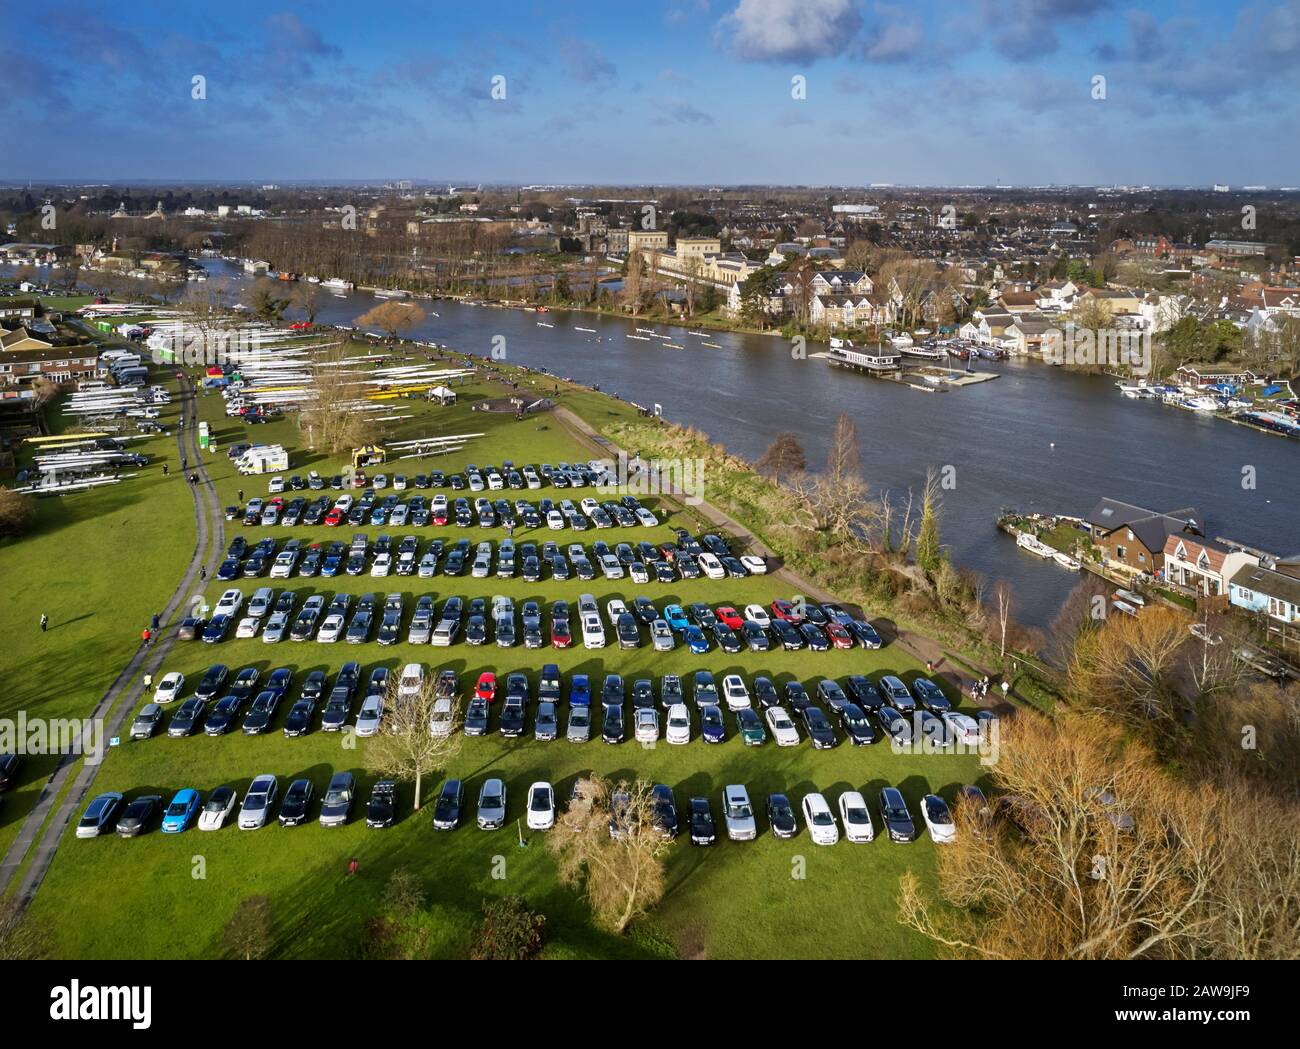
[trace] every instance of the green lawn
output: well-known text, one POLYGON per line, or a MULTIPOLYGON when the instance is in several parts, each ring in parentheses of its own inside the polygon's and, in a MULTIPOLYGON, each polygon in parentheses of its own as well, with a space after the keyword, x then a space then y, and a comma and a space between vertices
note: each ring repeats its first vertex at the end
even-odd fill
MULTIPOLYGON (((9 583, 0 610, 0 634, 14 646, 15 657, 8 660, 7 686, 0 694, 0 717, 16 718, 19 711, 50 718, 86 717, 131 657, 151 616, 162 611, 192 553, 195 539, 191 494, 179 474, 174 429, 180 410, 175 402, 163 408, 159 423, 171 432, 131 443, 131 448, 151 455, 152 462, 115 486, 36 501, 36 519, 31 532, 20 540, 0 541, 0 564, 9 583), (41 613, 49 616, 49 630, 39 631, 41 613), (161 476, 162 461, 171 465, 171 477, 161 476)), ((57 756, 27 756, 18 787, 8 792, 0 818, 0 851, 7 848, 57 762, 57 756)), ((51 433, 87 432, 82 422, 54 410, 49 419, 51 433)), ((175 381, 159 370, 152 379, 175 391, 175 381)), ((20 455, 18 467, 30 465, 30 455, 20 455)))
MULTIPOLYGON (((361 821, 329 832, 316 825, 169 837, 80 841, 67 835, 32 907, 51 924, 57 954, 72 957, 208 957, 220 953, 220 931, 240 900, 253 893, 270 896, 276 916, 277 954, 294 957, 355 956, 366 920, 375 914, 388 872, 401 865, 419 872, 431 903, 436 955, 463 956, 486 895, 520 892, 548 916, 548 954, 559 957, 622 957, 648 953, 651 941, 665 940, 686 956, 912 957, 929 955, 930 945, 896 924, 894 901, 900 872, 913 869, 933 888, 932 844, 814 847, 805 836, 781 843, 764 831, 757 842, 698 849, 681 840, 670 853, 668 894, 647 925, 654 936, 612 937, 593 927, 584 903, 559 883, 539 835, 521 850, 512 825, 497 833, 432 831, 428 810, 412 815, 410 784, 403 786, 404 819, 389 831, 368 831, 361 821), (357 877, 344 873, 350 856, 361 863, 357 877)), ((719 823, 721 786, 743 781, 758 804, 769 791, 785 791, 795 801, 816 788, 833 800, 846 788, 872 795, 886 784, 900 785, 916 813, 920 796, 933 790, 948 797, 983 774, 974 756, 894 754, 886 744, 815 752, 810 748, 743 747, 728 714, 729 740, 719 747, 694 741, 679 747, 506 740, 496 734, 468 740, 449 774, 465 778, 471 802, 485 777, 501 776, 509 786, 511 818, 520 817, 527 786, 542 778, 565 790, 581 772, 652 780, 672 785, 681 808, 696 793, 711 796, 719 823)), ((564 674, 620 672, 626 679, 705 669, 804 681, 811 689, 821 676, 891 672, 912 676, 921 669, 899 650, 691 656, 682 646, 671 653, 472 647, 460 642, 450 649, 283 642, 271 647, 256 639, 211 646, 180 642, 165 665, 195 679, 210 662, 294 669, 297 682, 312 668, 335 670, 346 660, 394 668, 412 660, 456 670, 468 687, 482 670, 529 672, 535 689, 539 665, 556 661, 564 674)), ((361 778, 363 799, 371 782, 347 737, 318 731, 291 741, 280 733, 287 702, 268 736, 149 740, 112 749, 94 789, 165 795, 188 785, 206 792, 226 782, 242 792, 256 773, 273 772, 282 782, 307 775, 321 791, 333 771, 350 768, 361 778)), ((258 585, 291 586, 301 599, 311 593, 403 592, 408 615, 418 594, 478 596, 549 601, 590 591, 603 603, 613 596, 737 606, 788 595, 773 578, 651 584, 473 579, 458 577, 241 580, 246 593, 258 585)), ((550 462, 590 458, 549 416, 523 420, 469 411, 473 400, 498 391, 470 384, 452 410, 394 401, 418 416, 400 424, 394 438, 440 433, 486 432, 456 457, 388 465, 389 474, 460 468, 465 462, 550 462)), ((72 575, 99 595, 80 604, 95 617, 111 606, 115 632, 138 632, 134 617, 115 608, 149 580, 170 591, 185 559, 155 573, 151 545, 138 545, 138 559, 89 558, 72 575)), ((265 478, 239 478, 224 452, 251 430, 223 417, 221 397, 213 393, 200 401, 220 444, 209 462, 224 503, 265 492, 265 478)), ((290 473, 335 473, 343 462, 303 451, 295 422, 290 419, 252 428, 253 439, 293 445, 290 473)), ((656 529, 515 532, 516 542, 664 540, 672 518, 656 529)), ((633 411, 596 394, 565 392, 561 401, 597 425, 633 411)), ((137 540, 161 531, 193 534, 187 491, 184 508, 161 508, 134 529, 137 540)), ((246 529, 228 524, 228 536, 348 540, 353 528, 246 529)), ((1 553, 8 563, 40 541, 55 551, 60 530, 12 545, 1 553)), ((126 657, 105 648, 94 657, 95 673, 110 679, 126 657)), ((503 531, 451 527, 420 535, 501 539, 503 531)), ((37 701, 71 700, 60 673, 37 701)), ((546 488, 523 496, 578 499, 589 492, 546 488)), ((365 528, 366 533, 421 534, 417 529, 365 528)), ((18 682, 34 689, 41 678, 34 666, 18 682)), ((53 570, 49 554, 35 563, 46 581, 53 570)), ((209 583, 210 602, 228 584, 209 583)))

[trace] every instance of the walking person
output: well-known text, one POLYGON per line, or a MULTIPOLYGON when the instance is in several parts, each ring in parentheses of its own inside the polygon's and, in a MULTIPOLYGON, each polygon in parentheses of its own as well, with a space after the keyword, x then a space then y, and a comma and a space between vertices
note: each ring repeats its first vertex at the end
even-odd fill
POLYGON ((46 632, 48 627, 48 615, 41 613, 39 624, 41 632, 46 632))
POLYGON ((169 475, 169 466, 167 463, 163 463, 162 468, 162 473, 165 478, 169 475))
POLYGON ((147 626, 141 633, 142 643, 147 647, 150 643, 152 639, 152 632, 147 626))
POLYGON ((242 488, 237 491, 237 502, 242 504, 244 501, 244 492, 242 488))
POLYGON ((151 673, 145 673, 143 676, 143 687, 146 692, 153 687, 153 678, 151 673))
POLYGON ((160 627, 160 615, 156 613, 151 617, 150 630, 156 633, 160 627))
POLYGON ((206 565, 200 565, 199 572, 199 577, 200 581, 206 581, 206 565))

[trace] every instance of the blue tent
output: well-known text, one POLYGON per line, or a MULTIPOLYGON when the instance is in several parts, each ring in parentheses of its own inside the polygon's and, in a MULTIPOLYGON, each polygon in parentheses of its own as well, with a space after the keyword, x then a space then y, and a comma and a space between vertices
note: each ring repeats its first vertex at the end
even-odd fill
POLYGON ((1270 385, 1263 390, 1263 396, 1268 397, 1273 396, 1276 394, 1283 392, 1283 387, 1278 385, 1270 385))

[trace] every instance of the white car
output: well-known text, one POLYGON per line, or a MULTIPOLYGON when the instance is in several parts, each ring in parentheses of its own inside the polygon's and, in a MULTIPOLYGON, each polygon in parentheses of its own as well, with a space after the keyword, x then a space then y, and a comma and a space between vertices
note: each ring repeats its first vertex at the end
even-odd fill
POLYGON ((268 492, 271 494, 280 494, 284 492, 285 488, 285 480, 283 476, 276 475, 269 479, 268 486, 268 492))
POLYGON ((555 807, 554 790, 549 782, 539 781, 530 786, 527 797, 527 825, 530 830, 542 831, 551 829, 555 822, 555 807))
POLYGON ((652 744, 657 742, 659 738, 659 729, 658 710, 651 708, 641 708, 635 711, 634 732, 636 741, 645 744, 652 744))
POLYGON ((949 730, 950 738, 959 745, 968 746, 978 746, 980 742, 980 728, 978 722, 968 715, 949 710, 945 712, 940 716, 949 730))
POLYGON ((334 509, 338 510, 345 515, 350 511, 353 505, 353 498, 350 494, 346 494, 339 497, 334 504, 334 509))
POLYGON ((742 565, 752 574, 766 574, 767 570, 767 565, 764 559, 756 555, 742 555, 739 559, 742 565))
POLYGON ((769 613, 762 605, 756 604, 750 604, 745 607, 744 612, 744 618, 754 622, 764 629, 769 629, 771 626, 771 619, 769 613))
POLYGON ((852 843, 866 843, 874 840, 874 830, 869 811, 862 794, 856 791, 844 791, 838 799, 839 815, 844 828, 846 840, 852 843))
POLYGON ((185 681, 184 675, 179 672, 168 672, 161 680, 155 690, 153 701, 157 703, 167 703, 177 700, 181 695, 185 681))
POLYGON ((398 697, 407 697, 416 695, 421 689, 424 678, 424 668, 422 664, 413 662, 406 665, 403 669, 399 680, 398 697))
POLYGON ((605 578, 609 580, 622 579, 625 574, 624 569, 622 564, 613 553, 602 555, 599 559, 599 566, 605 578))
POLYGON ((921 809, 924 821, 934 843, 950 843, 956 841, 956 827, 947 805, 939 795, 927 794, 922 798, 921 809))
POLYGON ((594 649, 606 647, 606 636, 604 626, 598 614, 590 613, 582 616, 582 632, 584 648, 594 649))
POLYGON ((436 699, 430 715, 429 728, 431 736, 438 738, 448 737, 451 733, 453 722, 453 704, 451 699, 447 698, 436 699))
POLYGON ((805 795, 802 802, 803 816, 813 843, 820 845, 835 845, 839 839, 839 830, 833 812, 822 794, 814 792, 805 795))
POLYGON ((239 829, 244 830, 263 828, 269 818, 278 794, 278 785, 275 775, 264 774, 256 777, 252 782, 242 802, 238 822, 239 829))
POLYGON ((345 628, 345 617, 343 613, 336 612, 328 615, 321 625, 316 638, 318 643, 334 643, 338 641, 345 628))
POLYGON ((800 741, 800 736, 797 728, 785 709, 779 706, 772 706, 767 709, 765 715, 766 721, 773 738, 778 746, 797 746, 800 741))
POLYGON ((590 516, 600 507, 598 503, 594 498, 588 497, 581 500, 579 505, 584 513, 590 516))
POLYGON ((699 555, 697 559, 700 568, 708 579, 719 580, 726 578, 727 572, 718 558, 710 553, 704 552, 699 555))
POLYGON ((256 637, 257 633, 262 621, 254 616, 250 615, 241 619, 237 625, 235 635, 236 639, 250 639, 256 637))
POLYGON ((689 744, 691 737, 691 717, 688 707, 683 703, 676 703, 669 708, 667 716, 666 741, 670 744, 678 745, 689 744))
POLYGON ((746 789, 743 785, 727 785, 724 789, 724 815, 728 836, 731 840, 740 841, 755 840, 757 832, 757 824, 753 808, 746 789))
POLYGON ((557 510, 550 510, 546 516, 546 523, 549 530, 562 530, 565 526, 565 520, 563 514, 557 510))
POLYGON ((392 558, 390 553, 381 553, 376 556, 369 573, 371 577, 385 577, 389 575, 392 565, 392 558))
POLYGON ((240 590, 232 588, 225 591, 217 603, 213 611, 213 615, 227 615, 232 617, 239 611, 243 604, 243 595, 240 590))
POLYGON ((734 712, 751 707, 751 699, 748 689, 740 675, 736 674, 729 674, 724 677, 722 684, 722 690, 728 709, 734 712))
POLYGON ((201 831, 213 831, 222 829, 233 810, 238 799, 233 789, 225 788, 213 792, 200 811, 197 827, 201 831))
POLYGON ((278 554, 269 572, 271 578, 290 578, 298 557, 294 551, 285 551, 278 554))
POLYGON ((629 611, 626 605, 620 598, 613 598, 607 604, 606 609, 610 624, 617 623, 618 617, 629 611))
POLYGON ((381 695, 372 694, 367 696, 362 702, 356 723, 356 735, 360 737, 372 736, 377 733, 382 721, 383 713, 383 699, 381 695))
POLYGON ((387 487, 388 483, 387 475, 383 474, 377 474, 372 481, 372 486, 376 489, 383 489, 387 487))

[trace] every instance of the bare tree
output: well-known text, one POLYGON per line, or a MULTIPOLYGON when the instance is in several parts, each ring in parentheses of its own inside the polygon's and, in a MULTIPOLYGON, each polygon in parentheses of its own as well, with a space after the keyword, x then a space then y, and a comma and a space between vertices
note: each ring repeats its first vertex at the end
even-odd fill
POLYGON ((412 780, 414 784, 414 807, 417 811, 421 805, 423 779, 444 770, 460 751, 463 737, 460 728, 462 715, 459 696, 439 696, 437 680, 426 677, 414 694, 400 695, 400 682, 393 676, 384 698, 384 714, 379 732, 366 740, 362 755, 364 766, 373 773, 400 780, 412 780), (450 714, 444 718, 436 708, 440 699, 451 699, 450 714))
POLYGON ((305 404, 299 415, 299 427, 308 431, 309 445, 335 453, 375 442, 376 428, 369 414, 357 409, 362 396, 356 370, 349 366, 347 355, 351 343, 344 337, 330 343, 317 352, 313 360, 313 399, 305 404))
POLYGON ((319 285, 311 282, 300 282, 291 296, 291 304, 304 314, 308 323, 314 323, 321 306, 322 300, 319 285))
POLYGON ((223 930, 223 941, 227 950, 237 957, 247 960, 257 960, 267 957, 273 946, 271 903, 267 896, 255 895, 242 900, 223 930))
POLYGON ((581 886, 599 923, 622 934, 630 923, 655 905, 663 895, 665 880, 664 858, 672 842, 656 826, 651 784, 639 780, 631 784, 620 782, 616 788, 598 776, 578 783, 575 798, 547 837, 547 845, 555 857, 562 882, 573 887, 581 886))
POLYGON ((1010 583, 1004 579, 999 579, 994 585, 994 596, 1000 635, 1000 658, 1005 661, 1007 637, 1013 599, 1013 589, 1010 583))
POLYGON ((377 328, 386 333, 389 338, 395 340, 400 333, 417 327, 425 321, 426 315, 420 307, 412 303, 391 299, 377 305, 356 319, 355 323, 358 328, 377 328))
POLYGON ((1219 906, 1216 896, 1228 860, 1221 828, 1232 819, 1222 800, 1169 777, 1151 753, 1110 720, 1073 714, 1055 721, 1024 712, 1001 730, 999 759, 990 769, 1005 814, 996 816, 963 803, 957 806, 957 841, 937 851, 941 894, 957 911, 939 910, 925 900, 914 875, 904 876, 899 894, 900 921, 960 956, 1004 958, 1096 959, 1184 958, 1201 956, 1214 937, 1219 906))

